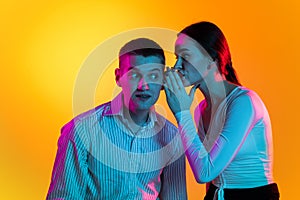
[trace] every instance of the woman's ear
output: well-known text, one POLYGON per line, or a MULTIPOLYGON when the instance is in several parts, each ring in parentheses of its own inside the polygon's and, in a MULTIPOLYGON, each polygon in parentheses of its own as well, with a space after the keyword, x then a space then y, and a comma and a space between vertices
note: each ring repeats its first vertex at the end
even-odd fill
POLYGON ((120 75, 120 70, 121 69, 117 68, 115 70, 115 80, 117 85, 120 86, 120 81, 119 83, 120 75))
POLYGON ((210 59, 209 64, 207 68, 207 70, 209 70, 213 68, 218 67, 218 65, 217 60, 211 60, 210 59))

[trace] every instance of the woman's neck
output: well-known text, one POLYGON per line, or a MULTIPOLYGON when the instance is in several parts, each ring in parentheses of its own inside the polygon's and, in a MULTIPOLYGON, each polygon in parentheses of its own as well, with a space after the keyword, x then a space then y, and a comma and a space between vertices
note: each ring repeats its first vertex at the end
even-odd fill
POLYGON ((206 84, 204 84, 200 85, 199 89, 200 89, 204 96, 206 101, 207 108, 217 108, 222 101, 230 94, 233 89, 237 87, 238 86, 234 84, 229 82, 226 80, 221 80, 223 81, 218 81, 206 82, 206 84))

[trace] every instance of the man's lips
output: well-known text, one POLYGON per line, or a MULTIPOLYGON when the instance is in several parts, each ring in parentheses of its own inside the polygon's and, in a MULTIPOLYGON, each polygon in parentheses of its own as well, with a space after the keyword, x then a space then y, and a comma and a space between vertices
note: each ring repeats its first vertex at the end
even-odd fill
POLYGON ((150 96, 152 95, 145 93, 139 93, 135 94, 135 97, 144 99, 152 97, 150 96))

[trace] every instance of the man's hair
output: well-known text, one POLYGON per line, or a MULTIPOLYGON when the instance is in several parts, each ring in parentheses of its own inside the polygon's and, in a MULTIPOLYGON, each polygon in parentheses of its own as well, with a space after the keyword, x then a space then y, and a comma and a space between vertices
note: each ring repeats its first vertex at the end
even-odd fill
POLYGON ((146 57, 151 56, 155 56, 161 59, 161 64, 165 65, 165 57, 164 52, 160 45, 155 42, 152 40, 145 38, 138 38, 133 40, 132 40, 127 43, 120 49, 119 54, 119 67, 122 67, 122 63, 123 59, 124 58, 128 55, 140 55, 146 57))

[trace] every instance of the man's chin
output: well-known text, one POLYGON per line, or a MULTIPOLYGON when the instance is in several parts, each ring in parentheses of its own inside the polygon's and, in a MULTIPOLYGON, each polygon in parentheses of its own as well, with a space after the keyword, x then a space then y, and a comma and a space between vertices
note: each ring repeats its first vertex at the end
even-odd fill
POLYGON ((134 104, 136 105, 132 107, 132 111, 137 112, 145 111, 149 111, 153 105, 154 104, 149 104, 144 102, 140 102, 136 104, 134 104))
POLYGON ((153 105, 149 106, 150 105, 141 105, 137 106, 136 110, 139 111, 149 111, 153 105))

